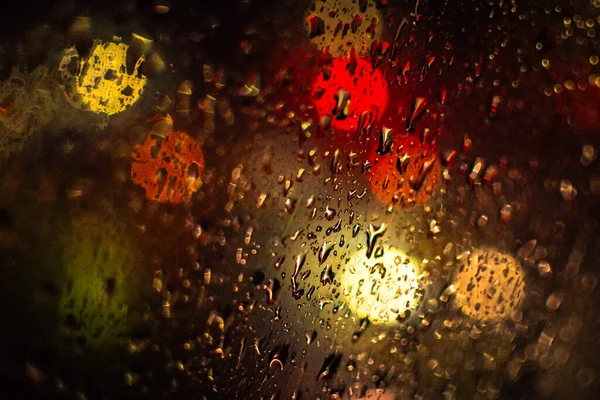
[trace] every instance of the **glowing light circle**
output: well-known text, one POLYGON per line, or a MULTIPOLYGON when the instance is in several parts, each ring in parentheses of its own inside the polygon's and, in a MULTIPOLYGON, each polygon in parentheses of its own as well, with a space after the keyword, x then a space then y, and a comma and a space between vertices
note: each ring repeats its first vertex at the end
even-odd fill
POLYGON ((349 58, 337 58, 327 68, 327 72, 322 72, 317 75, 312 87, 312 98, 320 117, 327 115, 332 117, 331 127, 343 131, 349 131, 356 128, 361 114, 366 111, 377 110, 376 114, 380 116, 385 111, 388 101, 388 87, 382 72, 378 69, 373 69, 370 62, 363 59, 358 58, 353 61, 349 58), (348 101, 339 107, 338 96, 345 91, 349 94, 348 101), (340 114, 334 116, 337 107, 340 114))
POLYGON ((149 134, 144 143, 135 147, 132 153, 131 175, 133 182, 143 187, 149 200, 175 204, 187 201, 198 190, 202 183, 201 177, 204 167, 204 157, 202 148, 199 143, 185 132, 175 131, 170 129, 164 138, 149 134))
POLYGON ((425 205, 436 194, 442 182, 442 164, 434 149, 412 140, 401 141, 396 138, 395 149, 387 155, 380 156, 373 150, 369 158, 372 164, 369 174, 369 188, 383 204, 396 204, 403 206, 425 205))
POLYGON ((141 96, 148 79, 139 71, 145 58, 138 59, 131 75, 127 70, 127 51, 129 47, 123 43, 104 43, 96 39, 87 59, 80 55, 74 46, 65 51, 58 69, 64 84, 63 91, 68 102, 74 107, 102 114, 112 115, 123 111, 135 103, 141 96))
POLYGON ((455 302, 465 315, 481 321, 489 322, 508 318, 519 309, 525 296, 525 284, 523 271, 519 262, 510 255, 491 248, 480 248, 472 251, 470 255, 464 257, 456 272, 453 285, 456 289, 455 302))
POLYGON ((341 277, 341 281, 346 302, 351 311, 360 318, 368 317, 372 324, 386 324, 395 322, 399 315, 407 311, 414 310, 418 307, 422 293, 420 286, 421 277, 415 264, 403 253, 394 249, 389 249, 380 257, 367 258, 364 252, 356 253, 346 265, 341 277))
POLYGON ((366 54, 375 40, 380 40, 383 30, 383 18, 381 13, 376 7, 375 1, 368 0, 362 12, 358 0, 316 0, 309 8, 305 16, 311 43, 321 50, 327 49, 330 54, 335 57, 346 57, 350 55, 353 47, 358 55, 366 54), (315 34, 315 30, 320 31, 315 34))

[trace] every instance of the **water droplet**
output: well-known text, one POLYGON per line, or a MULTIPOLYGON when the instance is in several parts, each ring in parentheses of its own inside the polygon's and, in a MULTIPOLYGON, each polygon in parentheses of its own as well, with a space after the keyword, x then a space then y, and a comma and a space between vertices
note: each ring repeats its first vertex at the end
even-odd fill
POLYGON ((304 252, 297 255, 296 254, 295 262, 295 266, 293 274, 291 276, 292 289, 292 293, 295 297, 297 295, 301 292, 298 290, 297 277, 305 262, 306 258, 306 252, 305 254, 304 252))
POLYGON ((247 245, 249 245, 251 241, 253 232, 253 227, 251 226, 247 228, 246 234, 244 239, 244 243, 247 245))
POLYGON ((289 214, 293 214, 294 211, 296 206, 297 200, 290 198, 286 198, 285 205, 285 209, 289 214))
POLYGON ((365 331, 369 325, 370 324, 369 319, 366 317, 362 319, 361 318, 359 330, 355 331, 353 335, 352 339, 354 342, 358 341, 360 337, 365 331))
POLYGON ((332 283, 335 276, 335 274, 332 269, 331 265, 327 265, 323 271, 322 272, 320 277, 320 281, 322 285, 330 284, 332 283))
POLYGON ((378 117, 378 107, 373 106, 371 110, 362 112, 360 116, 357 123, 356 140, 359 143, 364 144, 364 139, 368 139, 371 135, 371 132, 374 124, 378 117))
POLYGON ((339 149, 336 149, 333 156, 330 167, 332 174, 336 174, 340 169, 341 171, 341 162, 340 157, 341 159, 341 154, 339 149))
POLYGON ((360 226, 361 227, 359 223, 356 223, 353 228, 352 235, 353 238, 356 237, 360 230, 360 226))
POLYGON ((307 28, 309 35, 309 39, 312 39, 321 35, 325 34, 325 23, 321 18, 316 15, 313 15, 306 18, 307 28))
POLYGON ((334 95, 334 99, 336 102, 336 104, 332 111, 332 115, 338 120, 345 120, 349 114, 350 98, 350 93, 343 88, 339 88, 338 92, 334 95))
POLYGON ((377 154, 382 155, 388 154, 391 150, 393 143, 392 129, 386 127, 382 127, 380 134, 380 139, 379 146, 377 150, 377 154))
POLYGON ((469 175, 469 179, 472 185, 474 183, 478 180, 480 174, 483 170, 485 164, 485 160, 481 157, 477 157, 474 163, 470 174, 469 175))
POLYGON ((263 287, 266 292, 267 296, 267 303, 270 304, 274 304, 277 298, 277 296, 281 287, 281 285, 278 279, 272 279, 265 285, 263 287))
POLYGON ((412 110, 411 114, 407 122, 407 131, 413 131, 418 120, 423 114, 425 110, 427 103, 426 99, 422 97, 418 97, 415 101, 412 110))
POLYGON ((332 120, 331 116, 327 114, 322 116, 319 121, 319 128, 321 133, 324 133, 328 132, 331 126, 332 120))
POLYGON ((342 353, 332 353, 326 357, 317 375, 317 379, 322 380, 328 380, 332 378, 336 374, 340 364, 342 357, 342 353))
POLYGON ((367 258, 370 258, 375 247, 376 242, 379 236, 380 236, 386 231, 387 227, 384 222, 380 226, 376 227, 372 224, 369 225, 366 235, 367 235, 367 258))
POLYGON ((330 242, 324 241, 321 247, 318 255, 319 263, 320 265, 324 263, 327 259, 332 249, 335 244, 335 242, 330 242))
POLYGON ((310 331, 305 333, 306 340, 306 343, 310 345, 310 344, 316 340, 317 336, 317 332, 314 330, 310 331))
POLYGON ((408 153, 405 153, 400 156, 399 155, 397 159, 396 166, 397 169, 403 176, 406 172, 411 158, 408 153))
POLYGON ((280 269, 282 265, 285 260, 285 255, 281 255, 277 260, 274 265, 275 269, 278 270, 280 269))
POLYGON ((330 221, 334 218, 336 214, 336 210, 331 208, 328 206, 327 205, 325 212, 325 218, 329 221, 330 221))

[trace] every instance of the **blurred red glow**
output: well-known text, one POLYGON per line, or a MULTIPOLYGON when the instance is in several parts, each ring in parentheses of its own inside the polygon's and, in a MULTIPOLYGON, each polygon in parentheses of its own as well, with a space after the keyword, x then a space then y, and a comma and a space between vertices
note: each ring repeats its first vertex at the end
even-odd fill
POLYGON ((379 117, 385 111, 388 101, 388 87, 382 72, 378 69, 373 69, 370 62, 363 59, 353 57, 351 58, 336 58, 317 75, 313 84, 312 97, 320 118, 326 115, 332 116, 331 128, 346 132, 351 130, 357 126, 358 119, 363 111, 371 110, 373 106, 377 108, 379 117), (334 111, 338 102, 336 98, 341 89, 348 92, 350 96, 347 116, 339 115, 334 111))

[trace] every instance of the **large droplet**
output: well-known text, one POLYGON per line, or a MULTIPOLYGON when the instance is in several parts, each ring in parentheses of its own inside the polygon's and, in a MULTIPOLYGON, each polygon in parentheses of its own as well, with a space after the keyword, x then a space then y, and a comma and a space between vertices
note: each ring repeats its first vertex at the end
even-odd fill
POLYGON ((328 380, 332 378, 336 374, 340 364, 342 357, 342 353, 332 353, 325 358, 324 362, 317 375, 317 379, 322 380, 328 380))
POLYGON ((380 134, 380 139, 379 146, 377 150, 377 154, 382 155, 388 154, 391 150, 393 143, 392 129, 386 127, 382 127, 380 134))
POLYGON ((327 259, 332 249, 335 244, 335 242, 330 242, 324 241, 321 247, 318 255, 319 263, 320 265, 324 263, 327 259))
POLYGON ((299 293, 297 279, 297 277, 305 262, 306 258, 306 253, 301 253, 295 256, 295 266, 294 271, 291 277, 292 290, 292 294, 293 294, 295 298, 299 293))
POLYGON ((320 277, 320 281, 322 285, 330 284, 332 283, 335 276, 335 274, 332 269, 331 265, 327 265, 323 271, 322 272, 320 277))
POLYGON ((426 99, 422 97, 418 97, 415 101, 412 110, 411 114, 407 122, 407 131, 412 132, 414 129, 417 121, 422 115, 425 110, 427 103, 426 99))
POLYGON ((347 118, 349 113, 350 101, 350 93, 342 88, 340 88, 334 97, 336 104, 332 111, 332 115, 338 120, 343 120, 347 118))
POLYGON ((378 238, 386 231, 387 227, 384 222, 380 226, 376 227, 372 224, 370 224, 366 233, 367 237, 367 258, 370 258, 375 247, 376 242, 378 238))

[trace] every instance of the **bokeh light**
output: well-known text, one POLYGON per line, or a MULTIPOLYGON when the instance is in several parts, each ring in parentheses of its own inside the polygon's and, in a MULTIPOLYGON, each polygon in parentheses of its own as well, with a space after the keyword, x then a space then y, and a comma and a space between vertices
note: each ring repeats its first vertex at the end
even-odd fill
POLYGON ((456 289, 456 305, 468 316, 484 322, 498 321, 509 317, 519 310, 525 297, 525 280, 521 265, 512 255, 489 248, 478 248, 462 258, 456 272, 453 285, 456 289))
POLYGON ((361 58, 336 58, 318 74, 313 84, 312 97, 320 117, 328 116, 331 120, 331 127, 338 130, 347 132, 356 127, 362 112, 372 112, 376 119, 385 111, 388 101, 388 91, 387 84, 381 70, 372 68, 371 63, 361 58))
POLYGON ((360 251, 351 256, 347 263, 340 279, 343 289, 344 296, 349 308, 360 318, 368 317, 373 324, 385 324, 395 322, 399 315, 411 310, 415 310, 420 303, 421 291, 419 286, 420 276, 417 266, 407 255, 398 250, 391 248, 384 251, 383 255, 367 258, 365 251, 360 251))
POLYGON ((180 203, 186 201, 202 185, 201 177, 204 166, 204 158, 201 146, 192 138, 184 132, 169 130, 165 137, 156 136, 152 133, 148 135, 144 143, 135 147, 132 155, 133 161, 131 169, 131 175, 133 182, 143 187, 148 199, 160 202, 180 203))
POLYGON ((50 71, 42 65, 29 73, 22 72, 14 68, 9 78, 0 84, 0 159, 20 150, 31 136, 46 126, 53 119, 56 108, 56 94, 52 85, 53 81, 50 71))
POLYGON ((380 40, 383 30, 383 19, 375 1, 371 0, 366 1, 348 0, 316 0, 310 5, 306 15, 306 23, 309 34, 310 40, 319 50, 326 50, 335 57, 348 57, 353 49, 360 55, 366 54, 374 41, 380 40))
POLYGON ((91 349, 98 349, 117 344, 121 335, 125 333, 128 327, 129 308, 136 302, 135 293, 137 289, 132 283, 138 281, 136 272, 138 265, 138 259, 132 246, 119 228, 110 221, 103 221, 95 215, 84 215, 76 218, 70 233, 65 241, 69 245, 64 247, 62 256, 65 279, 58 305, 58 314, 63 327, 61 331, 65 337, 73 339, 77 343, 91 349))
POLYGON ((372 164, 369 173, 369 187, 380 201, 386 204, 398 204, 402 206, 419 205, 426 204, 434 195, 441 185, 441 178, 442 167, 440 159, 431 146, 421 144, 416 138, 410 136, 402 140, 397 139, 393 146, 392 151, 386 154, 379 155, 377 150, 373 150, 370 157, 372 164))
POLYGON ((600 329, 600 157, 600 43, 598 39, 600 0, 588 2, 559 0, 458 2, 365 0, 250 1, 21 1, 2 11, 4 40, 0 45, 0 273, 6 330, 0 365, 2 387, 15 398, 56 398, 343 399, 347 398, 494 399, 595 399, 600 391, 597 333, 600 329))
POLYGON ((127 51, 129 46, 123 43, 103 42, 96 40, 87 58, 82 57, 74 46, 66 50, 60 63, 59 69, 64 85, 63 89, 68 102, 77 108, 110 115, 123 111, 139 100, 148 79, 141 74, 140 67, 145 60, 143 56, 137 60, 131 73, 127 70, 127 51))

